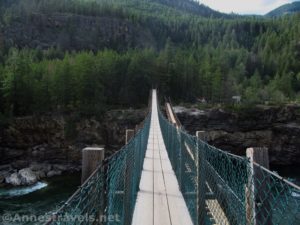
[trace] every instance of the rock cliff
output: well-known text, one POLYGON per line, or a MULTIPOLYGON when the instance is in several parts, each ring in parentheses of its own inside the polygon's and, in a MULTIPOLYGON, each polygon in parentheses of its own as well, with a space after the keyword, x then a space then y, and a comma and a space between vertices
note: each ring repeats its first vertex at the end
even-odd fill
POLYGON ((87 146, 105 146, 107 155, 110 155, 124 145, 125 139, 125 129, 129 128, 133 128, 144 119, 146 110, 114 110, 106 113, 101 121, 93 118, 87 119, 77 119, 73 116, 44 116, 16 118, 6 127, 0 129, 0 184, 4 182, 15 185, 27 185, 33 183, 37 180, 46 176, 49 177, 61 174, 63 172, 69 172, 81 170, 81 150, 87 146))
POLYGON ((245 155, 246 148, 251 147, 269 147, 270 164, 278 166, 281 165, 300 165, 300 123, 299 106, 292 106, 281 107, 259 106, 249 109, 245 109, 237 112, 221 109, 215 109, 201 110, 193 108, 174 107, 176 113, 179 119, 187 131, 194 135, 197 130, 203 130, 207 132, 209 143, 224 150, 240 155, 245 155))

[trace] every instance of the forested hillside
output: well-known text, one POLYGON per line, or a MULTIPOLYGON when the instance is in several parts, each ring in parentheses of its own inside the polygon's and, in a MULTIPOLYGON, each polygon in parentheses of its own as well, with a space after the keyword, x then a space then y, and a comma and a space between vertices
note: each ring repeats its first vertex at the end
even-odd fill
POLYGON ((1 1, 0 66, 0 108, 2 115, 14 115, 19 116, 35 113, 75 111, 86 114, 94 114, 113 106, 137 106, 146 103, 149 89, 153 85, 158 86, 163 93, 179 101, 194 101, 202 96, 213 103, 231 103, 233 95, 241 95, 245 104, 263 103, 267 101, 277 104, 293 101, 300 99, 300 22, 300 14, 274 19, 235 16, 222 14, 190 0, 23 0, 1 1))
POLYGON ((283 5, 273 10, 266 15, 272 17, 277 16, 281 16, 289 14, 298 13, 300 12, 300 1, 295 1, 295 2, 283 5))

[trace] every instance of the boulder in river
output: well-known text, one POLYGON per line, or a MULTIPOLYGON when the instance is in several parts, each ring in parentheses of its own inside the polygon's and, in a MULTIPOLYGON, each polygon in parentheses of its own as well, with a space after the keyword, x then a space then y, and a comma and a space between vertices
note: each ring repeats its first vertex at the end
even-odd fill
POLYGON ((14 173, 10 175, 5 178, 5 182, 14 186, 27 185, 31 185, 37 182, 38 179, 35 173, 29 168, 24 168, 26 169, 23 169, 18 172, 14 172, 14 173))
POLYGON ((31 185, 37 182, 37 177, 35 173, 29 168, 25 168, 25 169, 20 170, 18 173, 21 180, 21 184, 24 185, 31 185))
POLYGON ((5 182, 8 184, 10 184, 14 186, 20 186, 21 184, 21 180, 18 173, 16 172, 14 173, 9 176, 5 178, 5 182))

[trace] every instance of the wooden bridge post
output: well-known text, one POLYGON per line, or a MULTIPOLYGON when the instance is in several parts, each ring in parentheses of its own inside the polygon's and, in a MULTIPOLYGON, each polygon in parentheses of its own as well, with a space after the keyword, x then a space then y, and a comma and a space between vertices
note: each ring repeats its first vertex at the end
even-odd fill
MULTIPOLYGON (((199 143, 197 143, 197 186, 198 184, 197 192, 198 212, 197 210, 198 216, 198 225, 202 225, 205 224, 205 219, 206 209, 205 204, 206 188, 205 165, 205 151, 200 149, 199 143)), ((204 131, 197 131, 196 133, 196 137, 201 140, 205 142, 206 140, 206 132, 204 131)))
POLYGON ((82 170, 81 183, 83 184, 97 168, 103 161, 105 157, 105 152, 104 148, 94 147, 87 147, 82 150, 82 170))
POLYGON ((269 177, 266 177, 261 168, 253 164, 256 163, 265 168, 269 170, 269 163, 268 148, 248 148, 246 151, 246 155, 250 160, 250 165, 248 183, 246 189, 246 213, 247 225, 257 225, 262 224, 271 225, 272 223, 271 208, 270 203, 268 200, 268 187, 269 177))
POLYGON ((126 131, 125 144, 129 144, 128 143, 133 136, 134 138, 135 132, 135 130, 131 129, 126 129, 126 131))

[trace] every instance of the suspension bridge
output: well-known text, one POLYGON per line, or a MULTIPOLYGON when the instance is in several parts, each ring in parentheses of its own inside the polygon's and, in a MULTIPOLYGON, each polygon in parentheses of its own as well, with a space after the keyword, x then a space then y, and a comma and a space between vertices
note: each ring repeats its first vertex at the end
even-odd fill
POLYGON ((254 154, 254 149, 247 149, 247 157, 237 156, 214 147, 205 142, 205 134, 199 131, 196 136, 189 135, 181 126, 170 104, 166 104, 166 114, 160 109, 156 90, 153 90, 151 95, 148 114, 140 128, 123 148, 110 157, 102 161, 81 186, 60 209, 53 214, 47 224, 52 225, 73 224, 146 225, 211 225, 215 224, 226 225, 300 225, 300 188, 262 165, 258 164, 256 158, 265 153, 264 149, 260 150, 258 154, 254 154))

